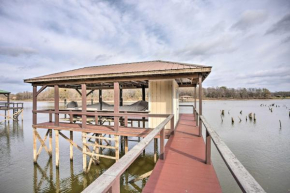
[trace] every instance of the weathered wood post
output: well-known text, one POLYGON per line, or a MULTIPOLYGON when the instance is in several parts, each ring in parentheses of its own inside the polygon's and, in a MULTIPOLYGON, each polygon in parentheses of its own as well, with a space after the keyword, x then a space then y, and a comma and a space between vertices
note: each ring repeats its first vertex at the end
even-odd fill
POLYGON ((86 89, 87 91, 86 86, 86 84, 81 84, 82 92, 82 114, 83 112, 82 117, 82 128, 85 128, 86 126, 87 116, 85 114, 87 110, 87 106, 86 101, 87 103, 87 98, 86 89))
POLYGON ((170 122, 171 128, 171 134, 174 135, 175 126, 174 119, 174 115, 173 115, 170 122))
MULTIPOLYGON (((199 74, 199 118, 202 114, 202 74, 199 74)), ((200 117, 199 119, 199 135, 201 138, 202 134, 202 123, 200 117)))
POLYGON ((33 125, 36 125, 37 123, 37 113, 34 111, 37 111, 37 86, 33 86, 33 125))
MULTIPOLYGON (((32 120, 34 126, 35 125, 37 124, 37 115, 35 111, 37 110, 37 86, 33 86, 33 122, 32 120)), ((36 132, 36 127, 33 127, 33 157, 34 163, 37 163, 37 141, 36 134, 37 130, 36 132)), ((8 104, 8 110, 9 108, 9 102, 8 104)), ((8 99, 7 102, 9 101, 8 99)), ((9 110, 8 111, 9 113, 9 110)), ((8 115, 9 117, 9 114, 8 115)))
POLYGON ((102 90, 100 88, 99 93, 99 100, 100 110, 102 110, 102 90))
POLYGON ((206 129, 206 156, 205 163, 209 165, 211 164, 211 136, 210 136, 208 131, 206 129))
MULTIPOLYGON (((70 159, 72 162, 73 158, 73 145, 74 144, 70 143, 70 159)), ((73 131, 70 131, 70 140, 73 141, 73 131)))
MULTIPOLYGON (((114 82, 114 114, 118 114, 119 112, 119 105, 120 101, 119 103, 120 95, 119 82, 114 82)), ((119 126, 119 117, 115 115, 114 118, 114 126, 115 132, 118 132, 119 126)))
POLYGON ((50 129, 49 134, 49 156, 52 157, 52 129, 50 129))
POLYGON ((196 86, 194 86, 194 107, 193 112, 194 110, 193 114, 194 112, 194 118, 197 122, 196 115, 196 111, 195 113, 196 107, 196 86))
MULTIPOLYGON (((57 126, 59 126, 59 87, 60 86, 56 85, 54 87, 54 98, 55 114, 55 121, 54 125, 57 126)), ((58 169, 59 165, 59 130, 55 130, 55 152, 56 166, 58 169)))
POLYGON ((86 133, 84 132, 82 132, 82 137, 83 147, 82 152, 83 150, 83 172, 86 173, 87 171, 87 162, 86 147, 86 133))
POLYGON ((160 158, 161 160, 165 160, 165 146, 164 148, 165 140, 165 129, 163 128, 160 132, 160 158))
POLYGON ((119 98, 120 102, 120 106, 123 106, 123 90, 124 89, 120 88, 120 100, 119 98))
POLYGON ((158 162, 157 161, 158 145, 158 139, 156 138, 154 138, 154 163, 158 162))
POLYGON ((59 130, 55 130, 55 152, 56 166, 58 169, 59 165, 59 130))

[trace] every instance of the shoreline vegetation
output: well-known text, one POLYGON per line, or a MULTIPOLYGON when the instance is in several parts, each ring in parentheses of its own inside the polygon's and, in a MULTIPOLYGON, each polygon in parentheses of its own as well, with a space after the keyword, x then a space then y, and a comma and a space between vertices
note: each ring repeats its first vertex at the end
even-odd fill
MULTIPOLYGON (((232 88, 228 88, 223 86, 224 87, 215 87, 203 88, 203 100, 244 100, 279 99, 290 99, 290 91, 280 92, 271 92, 265 88, 240 88, 236 89, 232 88)), ((77 91, 72 89, 60 89, 60 100, 75 101, 81 101, 81 97, 77 91)), ((135 101, 142 100, 142 94, 141 89, 132 89, 128 90, 123 90, 123 101, 135 101)), ((194 88, 179 88, 179 98, 181 102, 190 102, 194 101, 194 88)), ((12 101, 32 101, 32 92, 27 91, 9 95, 12 101)), ((38 101, 54 101, 54 88, 48 88, 38 95, 38 101)), ((103 90, 103 101, 113 101, 113 90, 103 90)), ((90 100, 93 99, 93 101, 98 101, 99 93, 98 89, 91 94, 87 98, 88 101, 92 101, 90 100)), ((7 101, 6 97, 0 97, 0 101, 7 101)), ((148 94, 146 88, 146 100, 148 100, 148 94)), ((197 99, 199 95, 197 88, 197 99)))

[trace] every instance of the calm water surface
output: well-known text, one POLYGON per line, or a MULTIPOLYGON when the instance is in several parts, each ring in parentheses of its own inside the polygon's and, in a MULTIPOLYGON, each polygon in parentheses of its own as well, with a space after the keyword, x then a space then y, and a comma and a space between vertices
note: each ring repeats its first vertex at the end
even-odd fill
MULTIPOLYGON (((248 170, 267 192, 290 192, 290 119, 289 114, 290 100, 252 100, 248 101, 203 101, 203 113, 208 121, 230 148, 237 157, 248 170), (251 112, 256 114, 256 122, 248 120, 246 122, 246 116, 251 112), (275 103, 272 113, 268 107, 261 107, 260 104, 266 104, 266 106, 275 103), (225 116, 221 118, 220 110, 225 110, 225 116), (279 120, 281 120, 282 127, 280 130, 279 120), (230 122, 233 116, 235 123, 230 122), (239 121, 239 116, 242 121, 239 121)), ((24 121, 12 122, 0 125, 0 192, 80 192, 92 182, 114 163, 114 160, 101 159, 101 164, 97 166, 93 165, 89 173, 84 175, 82 171, 82 153, 78 150, 74 148, 74 162, 69 161, 69 143, 64 139, 60 137, 60 169, 55 169, 54 151, 52 160, 50 159, 44 149, 38 159, 38 164, 33 164, 32 143, 32 118, 31 109, 32 105, 29 101, 25 103, 24 121)), ((121 177, 121 188, 122 192, 140 192, 148 179, 141 180, 134 183, 126 183, 131 180, 151 170, 154 168, 153 149, 153 142, 146 149, 146 153, 139 156, 139 157, 121 177)), ((232 177, 215 148, 212 151, 212 160, 224 192, 240 192, 238 187, 232 177)), ((53 103, 38 103, 39 109, 51 108, 53 103)), ((74 140, 80 145, 81 143, 81 133, 74 132, 74 140)), ((39 114, 37 122, 48 121, 47 115, 39 114)), ((188 108, 182 107, 180 112, 191 112, 188 108)), ((45 130, 37 129, 41 136, 45 136, 45 130)), ((133 147, 138 142, 129 142, 129 149, 133 147)), ((114 152, 108 151, 104 151, 105 154, 114 154, 114 152)), ((63 131, 65 135, 69 136, 69 132, 63 131)), ((137 138, 129 138, 133 140, 137 140, 137 138)))

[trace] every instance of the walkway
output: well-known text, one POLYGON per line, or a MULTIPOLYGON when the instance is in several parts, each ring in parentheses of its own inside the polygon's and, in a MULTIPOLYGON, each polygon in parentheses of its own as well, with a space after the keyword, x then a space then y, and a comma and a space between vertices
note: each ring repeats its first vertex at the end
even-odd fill
POLYGON ((166 157, 164 161, 159 159, 152 173, 147 182, 143 192, 149 193, 154 192, 167 192, 165 193, 174 192, 213 192, 215 193, 222 192, 220 185, 213 166, 204 164, 205 154, 205 144, 203 138, 197 136, 198 132, 198 128, 193 126, 197 123, 195 123, 193 115, 187 114, 181 114, 174 136, 170 138, 166 145, 165 149, 166 157))

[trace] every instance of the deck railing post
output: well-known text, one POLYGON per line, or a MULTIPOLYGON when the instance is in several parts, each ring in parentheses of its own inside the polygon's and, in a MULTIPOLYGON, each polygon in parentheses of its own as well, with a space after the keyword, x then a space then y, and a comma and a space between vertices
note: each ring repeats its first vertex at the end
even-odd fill
POLYGON ((49 122, 52 122, 52 113, 50 109, 49 112, 49 122))
POLYGON ((194 118, 197 122, 196 111, 197 107, 196 109, 197 106, 196 105, 196 97, 197 99, 196 90, 196 85, 194 88, 194 118))
MULTIPOLYGON (((114 114, 120 113, 119 112, 119 101, 120 97, 119 94, 120 96, 119 82, 114 82, 114 114)), ((119 118, 118 116, 114 116, 114 128, 117 133, 119 126, 119 118)))
POLYGON ((59 126, 59 87, 60 86, 56 85, 54 87, 54 101, 55 105, 54 103, 55 109, 55 126, 59 126))
POLYGON ((175 127, 174 120, 174 115, 173 115, 170 122, 171 126, 171 134, 174 135, 174 129, 175 131, 174 125, 175 127))
MULTIPOLYGON (((199 74, 199 118, 202 114, 202 74, 199 74)), ((199 121, 199 135, 201 138, 202 134, 202 124, 201 119, 199 119, 200 123, 199 121)))
POLYGON ((165 149, 164 145, 165 141, 165 129, 163 128, 160 132, 160 158, 161 160, 165 160, 165 149))
MULTIPOLYGON (((36 125, 37 123, 37 113, 35 112, 37 109, 37 86, 33 86, 33 125, 36 125)), ((9 102, 8 104, 8 109, 9 107, 9 102)))
MULTIPOLYGON (((86 86, 86 84, 81 84, 82 92, 82 113, 87 113, 86 112, 87 110, 87 106, 86 102, 87 98, 86 89, 87 91, 86 86)), ((84 114, 82 116, 82 128, 85 128, 86 126, 87 116, 84 114)))
POLYGON ((208 131, 207 130, 206 128, 206 153, 205 151, 206 155, 206 159, 205 160, 206 164, 210 165, 211 163, 211 137, 208 131))

